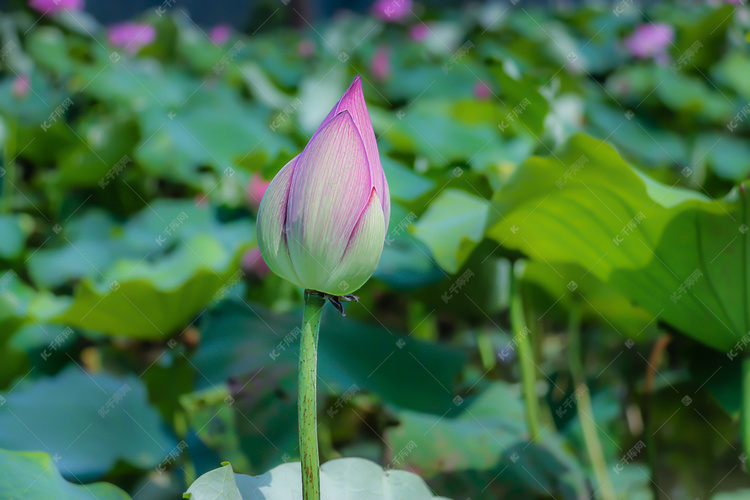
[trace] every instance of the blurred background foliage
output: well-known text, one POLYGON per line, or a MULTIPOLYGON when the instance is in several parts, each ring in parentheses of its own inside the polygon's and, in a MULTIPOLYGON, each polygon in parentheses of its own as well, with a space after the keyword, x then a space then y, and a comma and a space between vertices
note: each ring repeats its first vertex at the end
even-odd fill
MULTIPOLYGON (((327 309, 320 340, 320 434, 322 459, 355 456, 420 473, 437 494, 457 498, 587 498, 601 494, 586 428, 591 424, 617 498, 747 498, 749 485, 740 435, 740 362, 734 360, 750 327, 748 225, 750 58, 747 41, 750 10, 733 2, 622 3, 553 8, 514 2, 444 6, 414 4, 401 20, 340 9, 328 21, 309 20, 285 2, 264 5, 245 27, 198 24, 180 2, 146 5, 136 19, 153 30, 153 40, 119 46, 97 18, 103 6, 42 16, 21 4, 2 13, 0 247, 0 464, 0 493, 22 499, 44 490, 56 498, 177 498, 196 477, 228 459, 238 473, 258 474, 296 456, 296 346, 302 291, 269 273, 256 252, 254 218, 265 183, 299 150, 355 76, 361 75, 394 205, 381 264, 344 319, 327 309), (511 270, 515 261, 537 378, 534 390, 541 401, 541 434, 531 442, 522 396, 518 350, 509 318, 511 270), (668 44, 645 55, 627 43, 637 28, 661 23, 672 29, 668 44)), ((203 17, 205 23, 235 21, 203 17)))

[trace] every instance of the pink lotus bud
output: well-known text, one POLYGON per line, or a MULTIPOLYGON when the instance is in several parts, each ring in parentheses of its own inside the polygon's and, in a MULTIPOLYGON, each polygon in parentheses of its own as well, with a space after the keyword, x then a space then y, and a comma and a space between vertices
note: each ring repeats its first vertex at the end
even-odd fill
POLYGON ((384 46, 379 46, 376 50, 371 62, 371 70, 376 80, 383 82, 389 77, 391 72, 390 55, 389 49, 384 46))
POLYGON ((254 247, 243 255, 241 267, 245 271, 253 274, 260 278, 265 278, 271 270, 269 268, 263 259, 260 251, 258 247, 254 247))
POLYGON ((674 36, 674 30, 670 25, 664 24, 651 24, 645 23, 638 26, 632 34, 624 40, 625 46, 632 55, 638 58, 645 59, 649 58, 664 59, 666 56, 666 49, 672 43, 674 36))
POLYGON ((377 266, 383 247, 390 214, 390 199, 388 186, 380 161, 375 137, 363 95, 361 79, 357 77, 314 134, 303 151, 283 168, 272 181, 263 198, 257 220, 257 239, 262 256, 272 271, 301 287, 338 296, 351 294, 367 281, 377 266))
POLYGON ((392 22, 396 22, 405 18, 411 13, 412 4, 412 0, 377 0, 373 5, 372 9, 375 16, 385 21, 392 22))
POLYGON ((222 45, 228 41, 231 35, 232 30, 230 26, 226 25, 216 25, 210 30, 209 37, 214 44, 218 45, 222 45))
POLYGON ((108 32, 108 37, 109 41, 113 46, 121 48, 130 55, 134 55, 143 47, 149 45, 155 41, 156 37, 156 32, 154 27, 148 24, 131 22, 127 22, 113 25, 108 32))
POLYGON ((261 201, 271 181, 265 181, 256 171, 252 176, 247 187, 247 196, 248 202, 253 209, 257 211, 260 207, 261 201))
POLYGON ((28 75, 24 74, 19 74, 14 80, 12 86, 12 94, 18 99, 23 99, 29 94, 30 88, 30 81, 28 75))
POLYGON ((84 6, 84 0, 30 0, 28 4, 31 8, 43 14, 55 14, 66 9, 68 10, 75 11, 82 10, 84 6))
POLYGON ((430 30, 428 26, 423 23, 419 23, 410 27, 409 33, 413 41, 419 42, 424 41, 430 35, 430 30))
POLYGON ((483 100, 488 98, 492 95, 492 91, 488 84, 481 80, 476 80, 474 87, 474 93, 477 98, 483 100))

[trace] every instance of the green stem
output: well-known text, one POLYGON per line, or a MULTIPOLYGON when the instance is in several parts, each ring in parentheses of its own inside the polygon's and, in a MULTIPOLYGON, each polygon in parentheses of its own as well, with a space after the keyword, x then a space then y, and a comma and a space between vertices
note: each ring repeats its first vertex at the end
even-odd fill
POLYGON ((325 301, 322 296, 305 291, 305 299, 300 347, 299 382, 298 418, 303 494, 303 500, 320 500, 319 459, 317 431, 317 353, 319 330, 322 311, 325 301))
POLYGON ((580 311, 575 306, 570 314, 568 333, 569 337, 568 354, 568 364, 576 388, 578 417, 582 427, 585 444, 588 456, 593 468, 600 490, 600 497, 604 500, 617 500, 616 494, 608 472, 605 457, 596 426, 593 420, 593 413, 589 391, 585 381, 585 373, 581 359, 580 311))
POLYGON ((530 339, 530 332, 526 321, 519 284, 519 276, 518 265, 514 265, 511 274, 510 320, 514 336, 514 341, 517 350, 521 373, 521 379, 525 404, 528 429, 532 441, 537 440, 539 433, 539 404, 536 392, 536 365, 534 361, 534 354, 530 339))
POLYGON ((742 360, 742 389, 741 424, 742 436, 744 452, 750 456, 750 357, 744 357, 742 360))
POLYGON ((13 118, 8 118, 6 123, 8 128, 7 134, 8 134, 3 152, 4 159, 3 164, 5 171, 2 181, 2 189, 0 193, 0 213, 4 214, 12 212, 13 202, 13 184, 15 180, 16 167, 14 158, 16 146, 16 126, 13 118))

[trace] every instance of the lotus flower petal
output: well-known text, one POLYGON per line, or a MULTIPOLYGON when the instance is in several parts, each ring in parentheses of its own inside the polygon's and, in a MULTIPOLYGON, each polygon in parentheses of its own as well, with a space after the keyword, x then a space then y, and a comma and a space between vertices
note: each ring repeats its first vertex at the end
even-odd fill
POLYGON ((358 75, 337 104, 322 123, 327 123, 332 117, 344 111, 349 111, 352 117, 364 144, 370 169, 370 176, 372 184, 379 194, 385 216, 386 229, 387 229, 390 215, 390 198, 388 185, 381 164, 374 132, 364 98, 361 79, 358 75))
POLYGON ((295 272, 290 257, 285 228, 285 224, 288 201, 293 173, 299 157, 299 155, 285 165, 274 178, 264 194, 259 210, 257 220, 257 236, 259 248, 265 262, 274 273, 299 286, 303 286, 295 272))
POLYGON ((297 275, 306 287, 318 290, 327 281, 342 258, 350 237, 369 198, 372 189, 365 147, 349 112, 345 111, 335 116, 317 131, 298 158, 292 179, 286 215, 287 237, 291 258, 297 275))
POLYGON ((348 246, 340 263, 326 284, 322 287, 321 291, 335 295, 345 295, 350 294, 360 288, 369 278, 376 269, 382 252, 385 235, 385 223, 382 209, 382 205, 375 189, 373 188, 369 202, 355 228, 351 236, 348 246))

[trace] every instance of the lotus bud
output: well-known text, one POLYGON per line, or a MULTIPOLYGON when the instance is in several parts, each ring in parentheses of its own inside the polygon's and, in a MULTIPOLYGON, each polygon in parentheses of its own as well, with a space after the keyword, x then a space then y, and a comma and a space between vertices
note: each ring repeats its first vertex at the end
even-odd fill
POLYGON ((632 34, 624 40, 624 45, 631 54, 637 58, 643 59, 652 58, 661 61, 668 57, 667 50, 674 38, 674 28, 667 24, 661 23, 655 24, 645 23, 638 26, 632 34))
POLYGON ((349 295, 363 285, 376 269, 383 247, 390 214, 390 201, 388 185, 380 162, 375 136, 363 96, 361 80, 357 77, 314 134, 302 152, 279 171, 264 194, 257 218, 257 238, 262 257, 274 273, 303 288, 335 296, 349 295))
POLYGON ((84 0, 30 0, 28 4, 30 7, 43 14, 48 14, 52 15, 64 10, 75 11, 81 11, 84 7, 84 0))
POLYGON ((137 54, 142 47, 152 44, 156 39, 156 31, 154 27, 148 24, 132 22, 123 22, 110 27, 107 34, 109 42, 114 46, 122 49, 131 56, 137 54))
POLYGON ((223 45, 230 39, 232 32, 231 26, 224 24, 220 24, 222 25, 217 25, 212 28, 209 33, 209 37, 212 42, 217 45, 223 45))

